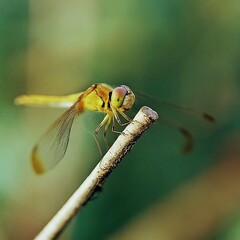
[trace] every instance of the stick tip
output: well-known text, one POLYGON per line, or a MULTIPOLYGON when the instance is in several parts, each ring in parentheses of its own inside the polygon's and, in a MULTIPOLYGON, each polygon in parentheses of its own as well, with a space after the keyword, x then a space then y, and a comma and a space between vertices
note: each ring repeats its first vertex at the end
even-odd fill
POLYGON ((145 106, 144 106, 139 110, 152 120, 154 121, 158 119, 158 115, 157 112, 156 112, 149 107, 145 106))

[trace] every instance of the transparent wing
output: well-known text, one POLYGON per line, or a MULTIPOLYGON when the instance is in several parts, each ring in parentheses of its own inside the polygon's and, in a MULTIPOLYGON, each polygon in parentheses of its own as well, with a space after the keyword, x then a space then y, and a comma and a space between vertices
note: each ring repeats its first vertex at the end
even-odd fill
POLYGON ((69 140, 70 133, 74 118, 76 114, 75 103, 57 119, 52 125, 43 137, 38 142, 33 149, 32 154, 32 164, 34 169, 36 173, 40 174, 55 166, 65 155, 69 140))
POLYGON ((138 93, 135 93, 138 97, 146 99, 150 99, 150 101, 154 101, 155 102, 159 105, 164 106, 164 105, 167 106, 177 109, 185 111, 189 113, 191 113, 197 116, 203 120, 211 124, 215 124, 216 122, 216 121, 215 117, 206 112, 197 111, 197 110, 192 108, 189 106, 178 104, 168 101, 159 99, 153 96, 151 96, 141 92, 136 92, 138 93))
MULTIPOLYGON (((178 109, 183 111, 187 113, 190 113, 194 115, 206 122, 211 124, 215 124, 216 122, 215 118, 211 115, 205 112, 198 111, 188 106, 179 104, 173 103, 169 101, 161 100, 155 97, 147 95, 147 94, 139 92, 135 93, 138 98, 144 98, 144 101, 148 101, 150 105, 154 102, 157 107, 157 108, 162 110, 164 107, 168 107, 178 109)), ((174 128, 178 130, 180 134, 184 137, 185 141, 185 143, 182 149, 182 153, 187 153, 191 151, 194 145, 194 139, 192 134, 190 130, 183 125, 181 124, 175 119, 174 120, 167 115, 169 114, 164 114, 164 116, 160 116, 159 119, 167 125, 174 128)))

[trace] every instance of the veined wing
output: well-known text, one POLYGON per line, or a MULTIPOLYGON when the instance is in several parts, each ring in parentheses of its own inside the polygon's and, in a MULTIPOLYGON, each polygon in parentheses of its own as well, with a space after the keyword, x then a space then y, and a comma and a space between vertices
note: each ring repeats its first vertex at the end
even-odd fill
POLYGON ((80 92, 74 94, 62 96, 39 95, 23 95, 16 97, 14 101, 16 105, 24 105, 28 106, 41 107, 45 106, 48 107, 67 108, 72 106, 78 99, 83 93, 84 92, 80 92))
POLYGON ((150 96, 146 94, 139 92, 137 92, 136 95, 145 99, 150 99, 150 101, 154 101, 155 102, 159 105, 165 106, 169 106, 169 107, 185 111, 193 114, 197 116, 203 120, 209 123, 216 123, 216 119, 211 115, 209 113, 205 112, 198 111, 190 107, 190 106, 178 104, 168 101, 159 99, 153 96, 150 96))
POLYGON ((66 152, 69 140, 70 133, 74 118, 76 114, 75 103, 57 119, 52 125, 46 133, 38 142, 33 149, 32 154, 32 164, 34 169, 36 173, 40 174, 53 167, 63 158, 66 152))
MULTIPOLYGON (((198 111, 188 106, 184 105, 176 104, 169 101, 161 100, 155 97, 147 95, 144 93, 136 92, 138 93, 135 93, 137 97, 142 98, 144 98, 144 100, 148 100, 150 107, 152 102, 155 102, 159 109, 162 107, 166 106, 172 108, 178 109, 194 115, 206 122, 211 124, 215 124, 216 123, 216 119, 211 115, 205 112, 198 111)), ((171 127, 173 127, 178 130, 180 134, 184 137, 185 141, 185 143, 182 149, 182 153, 186 153, 192 150, 192 149, 194 145, 194 139, 190 130, 175 120, 173 120, 168 116, 166 114, 163 116, 159 115, 159 120, 160 120, 171 127)))

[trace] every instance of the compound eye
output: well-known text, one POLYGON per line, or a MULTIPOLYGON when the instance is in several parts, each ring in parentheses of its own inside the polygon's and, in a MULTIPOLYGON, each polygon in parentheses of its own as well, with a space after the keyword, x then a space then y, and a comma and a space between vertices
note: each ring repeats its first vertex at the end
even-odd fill
POLYGON ((121 86, 119 87, 118 87, 114 89, 113 89, 111 98, 111 102, 112 106, 116 107, 117 108, 121 107, 124 101, 124 99, 127 94, 128 93, 126 88, 121 86))

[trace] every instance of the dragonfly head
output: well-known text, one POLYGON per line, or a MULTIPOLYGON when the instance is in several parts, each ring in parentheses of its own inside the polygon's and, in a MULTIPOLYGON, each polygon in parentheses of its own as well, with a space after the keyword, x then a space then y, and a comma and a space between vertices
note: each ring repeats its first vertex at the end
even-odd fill
POLYGON ((116 108, 118 109, 120 108, 124 111, 130 110, 133 105, 135 100, 135 96, 132 91, 129 87, 125 85, 121 85, 121 86, 114 88, 112 92, 111 99, 111 105, 116 108))

